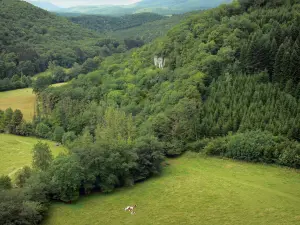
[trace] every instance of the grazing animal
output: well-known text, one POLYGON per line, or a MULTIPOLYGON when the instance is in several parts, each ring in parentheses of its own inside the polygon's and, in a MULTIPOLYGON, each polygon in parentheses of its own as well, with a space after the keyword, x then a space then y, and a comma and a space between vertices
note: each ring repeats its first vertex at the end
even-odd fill
POLYGON ((134 208, 135 209, 137 205, 133 205, 135 206, 127 206, 125 209, 125 211, 128 211, 132 213, 130 214, 135 214, 134 208))

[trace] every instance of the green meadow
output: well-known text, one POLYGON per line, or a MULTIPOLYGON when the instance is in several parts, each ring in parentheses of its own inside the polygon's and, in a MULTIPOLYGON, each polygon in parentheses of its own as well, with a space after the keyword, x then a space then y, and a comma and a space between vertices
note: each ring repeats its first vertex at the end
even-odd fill
POLYGON ((138 184, 133 187, 120 189, 111 194, 104 194, 96 193, 88 197, 83 197, 76 203, 70 205, 61 203, 53 204, 45 225, 94 225, 98 224, 107 225, 163 225, 167 224, 212 225, 266 225, 300 224, 300 173, 296 170, 273 166, 240 162, 215 158, 208 158, 189 153, 179 158, 168 160, 169 164, 164 170, 163 175, 138 184), (125 206, 137 204, 136 215, 124 211, 125 206))
POLYGON ((0 110, 4 110, 10 107, 14 110, 17 109, 21 110, 23 114, 25 120, 30 121, 31 121, 34 115, 34 112, 36 97, 31 88, 26 88, 24 89, 20 89, 9 91, 4 92, 0 92, 0 110))
POLYGON ((42 140, 32 137, 24 137, 6 134, 0 134, 0 175, 13 175, 16 171, 24 166, 30 166, 32 158, 32 151, 33 147, 39 140, 48 143, 52 152, 55 157, 61 152, 67 151, 64 147, 60 146, 59 147, 55 146, 55 142, 50 141, 46 140, 42 140))

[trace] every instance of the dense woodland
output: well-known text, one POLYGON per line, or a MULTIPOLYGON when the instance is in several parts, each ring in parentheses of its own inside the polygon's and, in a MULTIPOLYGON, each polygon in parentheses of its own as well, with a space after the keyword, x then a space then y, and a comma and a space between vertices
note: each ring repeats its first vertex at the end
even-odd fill
POLYGON ((104 32, 120 30, 126 29, 138 26, 140 26, 146 23, 151 22, 165 18, 165 17, 162 16, 157 14, 151 13, 138 13, 140 14, 127 15, 119 17, 106 16, 94 15, 86 15, 71 17, 69 17, 69 20, 74 23, 81 25, 82 27, 97 31, 102 33, 104 32))
MULTIPOLYGON (((98 62, 100 66, 94 71, 87 74, 80 74, 67 85, 55 88, 44 86, 35 90, 38 96, 36 115, 27 134, 52 139, 65 145, 70 149, 70 153, 53 159, 48 147, 41 143, 34 147, 32 169, 26 167, 17 174, 17 185, 22 188, 0 192, 0 207, 6 209, 0 212, 0 222, 7 224, 16 224, 17 219, 32 224, 38 224, 45 214, 49 201, 53 199, 70 203, 77 200, 79 196, 95 191, 109 192, 118 187, 130 185, 159 173, 165 156, 177 156, 188 150, 196 151, 205 154, 225 157, 254 162, 272 163, 300 169, 300 89, 300 59, 300 0, 240 0, 231 4, 191 15, 180 24, 169 31, 167 35, 133 51, 110 56, 98 62), (154 55, 162 57, 167 61, 164 70, 154 66, 154 55), (20 203, 11 206, 12 199, 20 203), (17 213, 23 216, 16 218, 12 217, 17 213)), ((20 121, 20 113, 9 109, 1 113, 2 130, 9 132, 24 122, 20 121)), ((11 183, 8 177, 1 177, 0 184, 3 188, 10 189, 11 183)))

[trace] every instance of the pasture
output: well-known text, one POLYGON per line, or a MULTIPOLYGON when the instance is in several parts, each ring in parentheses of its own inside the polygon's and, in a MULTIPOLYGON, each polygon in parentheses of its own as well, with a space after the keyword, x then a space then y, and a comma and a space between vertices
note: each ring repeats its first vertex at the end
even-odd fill
POLYGON ((209 158, 189 153, 180 158, 168 160, 170 165, 165 168, 162 175, 129 188, 122 188, 110 194, 94 194, 87 197, 83 197, 76 203, 71 205, 60 203, 53 204, 45 225, 89 225, 93 224, 114 225, 174 225, 182 224, 195 225, 251 225, 267 225, 300 224, 300 172, 295 170, 273 166, 232 161, 215 158, 209 158), (137 204, 136 215, 124 211, 125 206, 137 204))
POLYGON ((0 92, 0 110, 4 110, 10 107, 14 110, 17 109, 21 110, 23 114, 25 120, 30 121, 31 121, 34 115, 35 102, 36 98, 35 94, 33 93, 31 88, 27 88, 25 89, 20 89, 9 91, 4 92, 0 92))
MULTIPOLYGON (((17 170, 26 165, 30 166, 32 159, 32 151, 33 147, 40 139, 32 137, 24 137, 6 134, 0 134, 0 175, 13 175, 17 170)), ((55 157, 61 152, 67 151, 62 147, 57 147, 54 142, 46 140, 40 140, 48 143, 52 152, 55 157)))

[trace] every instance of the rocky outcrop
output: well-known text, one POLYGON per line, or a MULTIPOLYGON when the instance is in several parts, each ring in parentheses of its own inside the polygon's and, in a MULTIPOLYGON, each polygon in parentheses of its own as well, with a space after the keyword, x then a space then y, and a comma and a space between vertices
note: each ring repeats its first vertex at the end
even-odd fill
POLYGON ((155 56, 154 59, 154 65, 159 68, 162 69, 165 67, 165 59, 162 57, 155 56))

